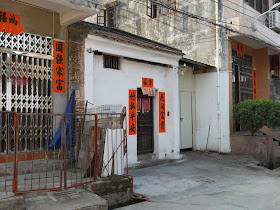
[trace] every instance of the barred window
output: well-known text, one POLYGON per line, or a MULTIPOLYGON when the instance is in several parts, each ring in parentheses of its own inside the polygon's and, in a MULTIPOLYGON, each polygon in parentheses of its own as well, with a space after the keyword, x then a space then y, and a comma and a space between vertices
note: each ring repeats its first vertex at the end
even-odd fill
POLYGON ((116 56, 108 55, 103 55, 103 64, 104 68, 108 68, 115 69, 119 70, 120 68, 119 69, 120 65, 120 57, 116 56))
POLYGON ((167 15, 175 12, 174 9, 176 9, 176 0, 147 0, 146 7, 146 13, 150 18, 154 18, 158 17, 162 15, 167 15))
POLYGON ((246 3, 256 10, 261 13, 263 13, 268 10, 269 7, 268 2, 269 4, 268 0, 244 0, 245 4, 246 3))

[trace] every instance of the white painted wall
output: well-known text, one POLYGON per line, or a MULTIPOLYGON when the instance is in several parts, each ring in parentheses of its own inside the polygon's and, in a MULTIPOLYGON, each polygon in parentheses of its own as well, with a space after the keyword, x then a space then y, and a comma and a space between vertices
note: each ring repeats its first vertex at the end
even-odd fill
MULTIPOLYGON (((113 104, 121 104, 128 107, 128 93, 129 89, 136 89, 142 86, 142 77, 154 78, 154 87, 158 90, 154 99, 154 152, 157 157, 162 158, 175 158, 179 157, 179 113, 178 80, 177 66, 180 56, 176 56, 146 49, 123 44, 91 36, 86 39, 85 46, 85 99, 94 103, 94 105, 113 104), (174 65, 176 67, 170 68, 159 66, 121 59, 121 66, 120 70, 107 69, 103 68, 103 56, 90 54, 86 50, 89 48, 116 55, 121 55, 138 59, 154 61, 159 60, 163 63, 174 65), (166 113, 170 111, 170 116, 166 116, 166 133, 158 133, 158 91, 162 91, 166 92, 166 113)), ((128 135, 128 156, 130 165, 137 162, 137 135, 128 135)))
MULTIPOLYGON (((217 112, 217 77, 216 72, 210 72, 212 73, 195 74, 196 106, 196 150, 202 150, 219 151, 218 133, 217 112), (206 149, 207 141, 208 137, 208 145, 206 149)), ((220 72, 220 91, 221 99, 220 103, 221 115, 221 152, 226 153, 230 152, 229 125, 229 82, 228 84, 229 77, 228 72, 220 72)))

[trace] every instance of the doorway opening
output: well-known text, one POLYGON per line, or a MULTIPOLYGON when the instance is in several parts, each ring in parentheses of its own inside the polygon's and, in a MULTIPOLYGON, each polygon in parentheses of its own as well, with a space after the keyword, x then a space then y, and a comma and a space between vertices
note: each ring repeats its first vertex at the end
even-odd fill
MULTIPOLYGON (((232 52, 232 96, 233 106, 245 100, 249 99, 253 99, 253 75, 252 60, 252 56, 245 54, 243 59, 237 56, 237 53, 234 49, 232 52)), ((238 122, 234 121, 233 126, 233 131, 243 131, 242 126, 238 122)))
POLYGON ((138 88, 137 91, 137 155, 147 154, 155 152, 154 151, 154 125, 153 106, 153 96, 143 95, 141 88, 138 88))

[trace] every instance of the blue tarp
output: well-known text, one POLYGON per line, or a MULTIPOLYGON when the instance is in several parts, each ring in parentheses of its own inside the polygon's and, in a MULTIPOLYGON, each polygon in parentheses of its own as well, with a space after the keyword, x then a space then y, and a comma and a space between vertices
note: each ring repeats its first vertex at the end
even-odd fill
MULTIPOLYGON (((75 91, 74 89, 71 94, 71 96, 68 102, 67 109, 66 107, 65 114, 66 114, 65 117, 66 126, 65 124, 66 136, 66 147, 70 147, 72 144, 72 152, 71 156, 72 162, 75 162, 75 154, 74 150, 75 142, 75 128, 74 117, 71 115, 66 115, 74 113, 75 91), (71 135, 69 134, 72 133, 71 135), (71 123, 71 127, 70 125, 71 123)), ((56 133, 49 146, 50 149, 59 148, 61 148, 61 144, 62 126, 62 122, 60 122, 59 127, 56 133)))

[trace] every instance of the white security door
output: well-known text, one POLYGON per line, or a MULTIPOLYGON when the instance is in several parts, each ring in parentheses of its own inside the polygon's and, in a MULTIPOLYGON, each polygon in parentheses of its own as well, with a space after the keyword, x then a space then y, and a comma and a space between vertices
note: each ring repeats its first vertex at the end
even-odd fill
POLYGON ((192 94, 189 92, 180 92, 180 147, 181 149, 185 149, 192 148, 193 146, 193 140, 192 135, 193 137, 192 116, 192 94))

